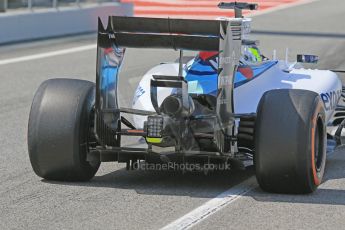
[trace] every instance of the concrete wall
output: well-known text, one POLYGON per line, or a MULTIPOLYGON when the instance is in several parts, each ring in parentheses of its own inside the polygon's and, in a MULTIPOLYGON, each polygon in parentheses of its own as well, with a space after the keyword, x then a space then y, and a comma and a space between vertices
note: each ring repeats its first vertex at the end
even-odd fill
POLYGON ((108 15, 118 15, 133 16, 133 6, 130 4, 108 3, 100 5, 85 5, 81 8, 73 7, 43 10, 37 10, 33 12, 25 11, 27 12, 22 12, 0 13, 0 44, 52 37, 77 34, 92 32, 97 31, 97 17, 101 17, 102 21, 106 25, 108 15))

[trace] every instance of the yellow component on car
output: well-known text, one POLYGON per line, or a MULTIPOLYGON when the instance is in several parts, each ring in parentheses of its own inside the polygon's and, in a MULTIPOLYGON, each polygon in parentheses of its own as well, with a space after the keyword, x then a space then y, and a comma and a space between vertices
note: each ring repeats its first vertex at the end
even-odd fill
POLYGON ((255 56, 257 62, 261 62, 262 60, 261 54, 260 54, 258 49, 256 48, 251 47, 250 49, 249 47, 249 51, 255 56))
POLYGON ((162 142, 162 138, 156 138, 146 137, 146 141, 149 143, 151 143, 158 144, 162 142))

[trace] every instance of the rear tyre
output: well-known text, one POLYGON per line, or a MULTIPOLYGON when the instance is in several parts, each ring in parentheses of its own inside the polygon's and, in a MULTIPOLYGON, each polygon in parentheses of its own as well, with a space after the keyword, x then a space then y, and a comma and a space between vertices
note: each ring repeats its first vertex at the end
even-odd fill
POLYGON ((257 117, 255 127, 255 149, 254 162, 256 170, 257 181, 262 189, 269 192, 284 193, 310 193, 314 191, 322 181, 326 160, 326 139, 325 112, 323 104, 318 94, 307 90, 287 89, 280 89, 266 92, 262 97, 259 103, 257 111, 257 117))
POLYGON ((68 181, 86 181, 91 179, 95 174, 99 168, 100 162, 90 162, 86 161, 86 157, 88 150, 88 140, 90 128, 90 120, 92 108, 94 104, 95 90, 94 83, 82 80, 66 79, 51 79, 42 83, 35 94, 31 108, 28 127, 28 148, 31 164, 34 171, 37 175, 47 180, 68 181))

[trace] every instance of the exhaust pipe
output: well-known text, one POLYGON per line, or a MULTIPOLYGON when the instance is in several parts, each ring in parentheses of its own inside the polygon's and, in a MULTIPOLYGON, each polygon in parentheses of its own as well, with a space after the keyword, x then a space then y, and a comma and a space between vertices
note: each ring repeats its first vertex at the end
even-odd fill
POLYGON ((191 115, 194 111, 195 106, 191 97, 188 97, 189 101, 189 108, 186 108, 183 106, 182 97, 177 95, 171 95, 167 97, 166 97, 162 103, 161 106, 161 112, 169 116, 179 118, 183 117, 187 117, 191 115))

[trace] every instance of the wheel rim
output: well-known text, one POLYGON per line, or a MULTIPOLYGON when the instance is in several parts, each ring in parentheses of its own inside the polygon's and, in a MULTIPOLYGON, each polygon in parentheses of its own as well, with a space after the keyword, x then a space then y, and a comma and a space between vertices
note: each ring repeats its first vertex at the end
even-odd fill
POLYGON ((324 140, 323 142, 324 137, 323 126, 321 118, 319 118, 317 122, 317 125, 315 131, 315 137, 314 150, 315 148, 314 155, 314 161, 315 167, 317 172, 320 172, 322 168, 324 156, 324 150, 323 152, 324 146, 324 140))

